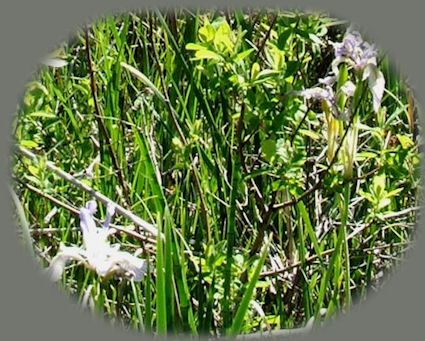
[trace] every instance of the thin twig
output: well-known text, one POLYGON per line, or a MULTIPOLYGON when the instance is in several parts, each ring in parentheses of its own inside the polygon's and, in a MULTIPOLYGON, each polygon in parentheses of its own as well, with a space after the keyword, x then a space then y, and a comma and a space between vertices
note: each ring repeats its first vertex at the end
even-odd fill
MULTIPOLYGON (((293 268, 301 266, 302 262, 296 262, 286 267, 274 270, 264 272, 260 274, 260 278, 271 276, 275 276, 290 270, 293 268)), ((384 220, 395 218, 409 214, 420 209, 420 207, 412 207, 401 211, 384 215, 380 218, 384 220)), ((366 229, 371 226, 371 223, 367 223, 356 229, 352 233, 347 236, 346 240, 348 241, 352 239, 366 229)), ((314 261, 320 257, 317 254, 305 259, 304 263, 308 264, 314 261)), ((334 249, 332 248, 321 253, 320 256, 322 258, 333 253, 334 249)))
POLYGON ((399 218, 398 217, 410 214, 412 212, 417 211, 421 209, 421 207, 417 206, 413 207, 411 207, 403 210, 401 211, 390 213, 384 215, 380 217, 383 220, 395 218, 399 218))
MULTIPOLYGON (((75 216, 79 216, 79 210, 75 207, 67 204, 61 201, 33 186, 27 183, 18 180, 21 185, 22 185, 32 192, 50 201, 56 205, 65 209, 73 215, 75 216)), ((130 227, 121 226, 113 224, 108 225, 120 232, 124 233, 136 239, 153 244, 156 244, 156 239, 149 238, 142 235, 130 229, 130 227)), ((45 228, 43 229, 30 229, 30 234, 45 234, 59 232, 65 230, 62 228, 45 228)), ((99 222, 99 219, 95 218, 95 220, 99 222)), ((80 230, 77 227, 76 230, 80 230)))
MULTIPOLYGON (((115 206, 116 212, 127 218, 133 222, 137 226, 139 226, 156 237, 158 233, 156 227, 142 219, 130 211, 121 206, 102 194, 96 191, 89 186, 81 182, 74 177, 68 173, 57 167, 50 161, 46 161, 46 168, 52 171, 62 178, 68 181, 75 186, 79 188, 92 195, 92 196, 106 205, 111 204, 115 206)), ((20 146, 15 147, 19 153, 28 158, 34 161, 37 161, 37 156, 31 152, 20 146)))
POLYGON ((256 61, 262 52, 265 46, 265 45, 271 34, 271 32, 276 22, 278 16, 279 15, 275 14, 267 32, 266 35, 260 45, 253 60, 253 64, 256 61))

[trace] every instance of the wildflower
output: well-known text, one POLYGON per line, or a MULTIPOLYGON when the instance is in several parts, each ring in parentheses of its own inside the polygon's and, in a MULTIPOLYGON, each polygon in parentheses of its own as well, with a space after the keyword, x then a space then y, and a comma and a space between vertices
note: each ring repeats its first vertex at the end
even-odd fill
POLYGON ((324 89, 319 87, 312 87, 314 88, 310 88, 300 91, 299 90, 296 94, 301 96, 308 100, 310 99, 325 100, 333 101, 334 97, 332 88, 328 88, 324 89))
POLYGON ((368 79, 369 87, 371 91, 373 100, 373 108, 375 113, 379 113, 378 112, 380 108, 383 95, 385 87, 385 79, 381 71, 377 67, 376 65, 370 64, 366 66, 366 67, 363 73, 363 80, 368 79))
POLYGON ((338 65, 343 62, 345 62, 353 67, 358 73, 362 75, 362 80, 368 79, 369 86, 373 99, 373 108, 376 114, 379 111, 385 87, 385 79, 382 73, 378 68, 376 59, 378 52, 374 45, 369 44, 363 40, 359 32, 355 31, 350 27, 345 34, 342 42, 340 43, 330 42, 334 46, 335 58, 332 64, 333 74, 338 75, 338 65))
MULTIPOLYGON (((363 40, 359 32, 353 30, 350 26, 344 36, 343 41, 340 43, 331 42, 331 45, 333 45, 335 53, 335 59, 333 63, 333 67, 337 66, 341 62, 346 62, 352 66, 357 70, 363 70, 366 65, 371 64, 376 65, 376 59, 378 52, 374 45, 372 45, 367 42, 363 41, 363 40)), ((333 73, 337 74, 336 72, 333 73)))
POLYGON ((47 271, 48 274, 53 281, 57 281, 61 276, 67 263, 71 260, 76 260, 82 263, 91 270, 96 272, 100 277, 108 277, 115 274, 136 281, 141 281, 146 271, 146 261, 119 249, 120 244, 110 245, 107 238, 116 231, 108 228, 115 212, 115 208, 113 204, 108 204, 107 209, 107 216, 101 228, 97 228, 94 219, 94 215, 97 209, 97 205, 95 201, 88 201, 86 206, 80 209, 80 226, 83 237, 83 248, 65 246, 61 243, 58 254, 53 258, 47 271))
POLYGON ((336 77, 334 76, 328 76, 324 78, 319 78, 319 82, 320 84, 332 87, 333 85, 336 81, 336 77))
POLYGON ((347 81, 340 89, 335 95, 332 86, 335 81, 335 77, 327 77, 324 79, 320 79, 318 83, 324 84, 326 88, 315 87, 306 89, 301 91, 297 91, 296 94, 305 98, 306 99, 310 99, 321 100, 323 104, 331 110, 333 116, 339 120, 348 120, 351 114, 352 106, 351 104, 344 112, 340 111, 337 104, 337 100, 340 95, 343 94, 347 97, 347 99, 353 96, 355 91, 355 85, 351 81, 347 81))

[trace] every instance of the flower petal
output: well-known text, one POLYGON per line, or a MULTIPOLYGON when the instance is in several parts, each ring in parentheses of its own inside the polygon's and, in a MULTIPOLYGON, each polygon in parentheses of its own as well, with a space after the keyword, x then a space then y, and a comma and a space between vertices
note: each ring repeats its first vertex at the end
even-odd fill
POLYGON ((96 225, 91 212, 90 209, 85 208, 81 208, 80 211, 79 215, 80 219, 80 226, 83 233, 83 237, 88 235, 87 234, 96 230, 96 225))
POLYGON ((113 217, 115 213, 115 205, 112 203, 108 203, 107 208, 107 216, 102 226, 104 229, 108 228, 113 217))
POLYGON ((346 96, 350 97, 354 96, 354 93, 356 89, 356 87, 351 81, 347 81, 341 88, 341 90, 346 96))
POLYGON ((62 274, 67 263, 72 260, 77 260, 86 263, 85 256, 85 250, 81 249, 77 247, 66 247, 61 245, 60 249, 56 256, 51 260, 49 267, 45 270, 50 279, 55 282, 59 280, 62 274))
POLYGON ((369 83, 369 87, 372 93, 373 99, 373 108, 376 114, 379 111, 385 87, 385 79, 383 74, 375 65, 369 64, 366 69, 365 68, 364 79, 366 73, 369 83))
POLYGON ((332 94, 329 90, 317 87, 313 87, 315 88, 311 88, 296 92, 298 93, 296 94, 303 97, 306 99, 320 99, 318 100, 326 99, 330 100, 332 96, 332 94))
POLYGON ((95 200, 91 200, 86 203, 86 208, 90 213, 92 215, 96 214, 97 208, 97 204, 95 200))
POLYGON ((336 81, 336 77, 334 76, 328 76, 324 78, 319 78, 319 83, 327 86, 333 86, 333 85, 336 81))
POLYGON ((117 251, 113 256, 114 262, 120 269, 121 274, 122 274, 137 282, 142 280, 147 270, 147 265, 146 261, 140 258, 134 256, 124 251, 117 251))

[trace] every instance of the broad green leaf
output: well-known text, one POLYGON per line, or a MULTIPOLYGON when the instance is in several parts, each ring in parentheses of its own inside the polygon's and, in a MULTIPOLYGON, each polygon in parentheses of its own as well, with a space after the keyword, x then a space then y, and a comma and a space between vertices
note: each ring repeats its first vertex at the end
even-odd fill
POLYGON ((20 146, 31 149, 32 148, 37 148, 38 146, 39 145, 35 142, 31 140, 23 140, 19 142, 20 146))
POLYGON ((383 174, 377 175, 375 176, 373 180, 373 189, 376 195, 379 195, 383 191, 384 191, 386 184, 386 178, 385 173, 381 173, 383 174))
POLYGON ((259 71, 260 73, 260 68, 259 64, 255 62, 252 66, 251 71, 251 81, 255 81, 258 77, 259 71))
POLYGON ((397 134, 397 137, 403 149, 407 149, 413 146, 414 144, 414 142, 407 136, 399 134, 397 134))
POLYGON ((361 161, 365 159, 369 159, 371 158, 373 159, 377 157, 377 154, 372 152, 361 152, 356 155, 356 159, 357 161, 361 161))
POLYGON ((396 189, 387 193, 386 196, 387 198, 395 196, 399 194, 403 189, 404 188, 399 188, 397 189, 396 189))
POLYGON ((231 36, 232 32, 229 25, 228 25, 227 21, 224 20, 220 25, 217 30, 215 34, 214 40, 214 44, 216 48, 222 51, 226 50, 228 51, 232 51, 234 47, 234 45, 231 39, 231 36))
POLYGON ((270 161, 272 157, 276 154, 276 140, 272 139, 269 139, 262 141, 261 146, 262 151, 268 161, 270 161))
POLYGON ((278 71, 269 69, 267 69, 260 71, 258 74, 258 78, 268 77, 269 76, 278 75, 279 73, 278 71))
POLYGON ((212 26, 207 18, 205 18, 204 25, 204 26, 199 29, 199 36, 201 40, 202 41, 207 42, 209 43, 213 41, 215 36, 215 30, 213 26, 212 26))
POLYGON ((251 48, 237 54, 233 59, 234 62, 237 63, 246 59, 254 50, 255 49, 251 48))
POLYGON ((210 59, 214 60, 219 61, 222 59, 218 54, 212 51, 208 50, 197 50, 195 54, 195 58, 193 58, 193 60, 197 60, 210 59))
POLYGON ((359 195, 361 196, 370 202, 374 203, 374 199, 370 193, 366 192, 362 191, 364 190, 359 190, 359 195))
POLYGON ((279 36, 278 40, 277 45, 280 50, 282 50, 285 48, 286 44, 286 43, 292 32, 292 30, 288 29, 279 35, 279 36))
POLYGON ((189 43, 187 44, 186 45, 186 50, 196 51, 201 50, 208 50, 208 48, 202 45, 193 43, 189 43))
POLYGON ((28 166, 28 171, 33 175, 37 177, 39 174, 39 170, 38 168, 31 165, 28 166))

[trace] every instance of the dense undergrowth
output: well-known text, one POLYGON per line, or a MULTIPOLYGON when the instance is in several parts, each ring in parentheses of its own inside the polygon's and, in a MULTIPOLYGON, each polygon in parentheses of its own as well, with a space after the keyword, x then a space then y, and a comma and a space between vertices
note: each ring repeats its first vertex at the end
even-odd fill
MULTIPOLYGON (((76 262, 70 262, 60 279, 60 286, 90 310, 100 313, 115 323, 148 332, 229 335, 304 326, 313 316, 318 323, 348 310, 354 300, 365 299, 370 290, 380 287, 384 275, 404 257, 405 250, 411 245, 418 202, 419 176, 418 128, 415 122, 415 105, 410 88, 384 55, 378 54, 373 62, 349 60, 339 44, 347 37, 347 26, 325 15, 270 11, 203 12, 178 11, 167 13, 135 13, 103 18, 59 47, 34 76, 20 104, 14 132, 17 145, 38 155, 35 162, 21 153, 14 154, 13 183, 22 209, 19 216, 38 263, 45 269, 62 245, 82 245, 78 212, 93 196, 46 168, 47 160, 103 195, 157 227, 165 238, 155 238, 118 213, 113 223, 122 228, 109 238, 124 250, 148 260, 147 273, 141 283, 117 277, 104 278, 76 262), (383 79, 385 89, 379 98, 379 87, 383 79)), ((106 206, 99 204, 98 217, 106 216, 106 206)), ((375 51, 368 44, 359 47, 375 51)))

